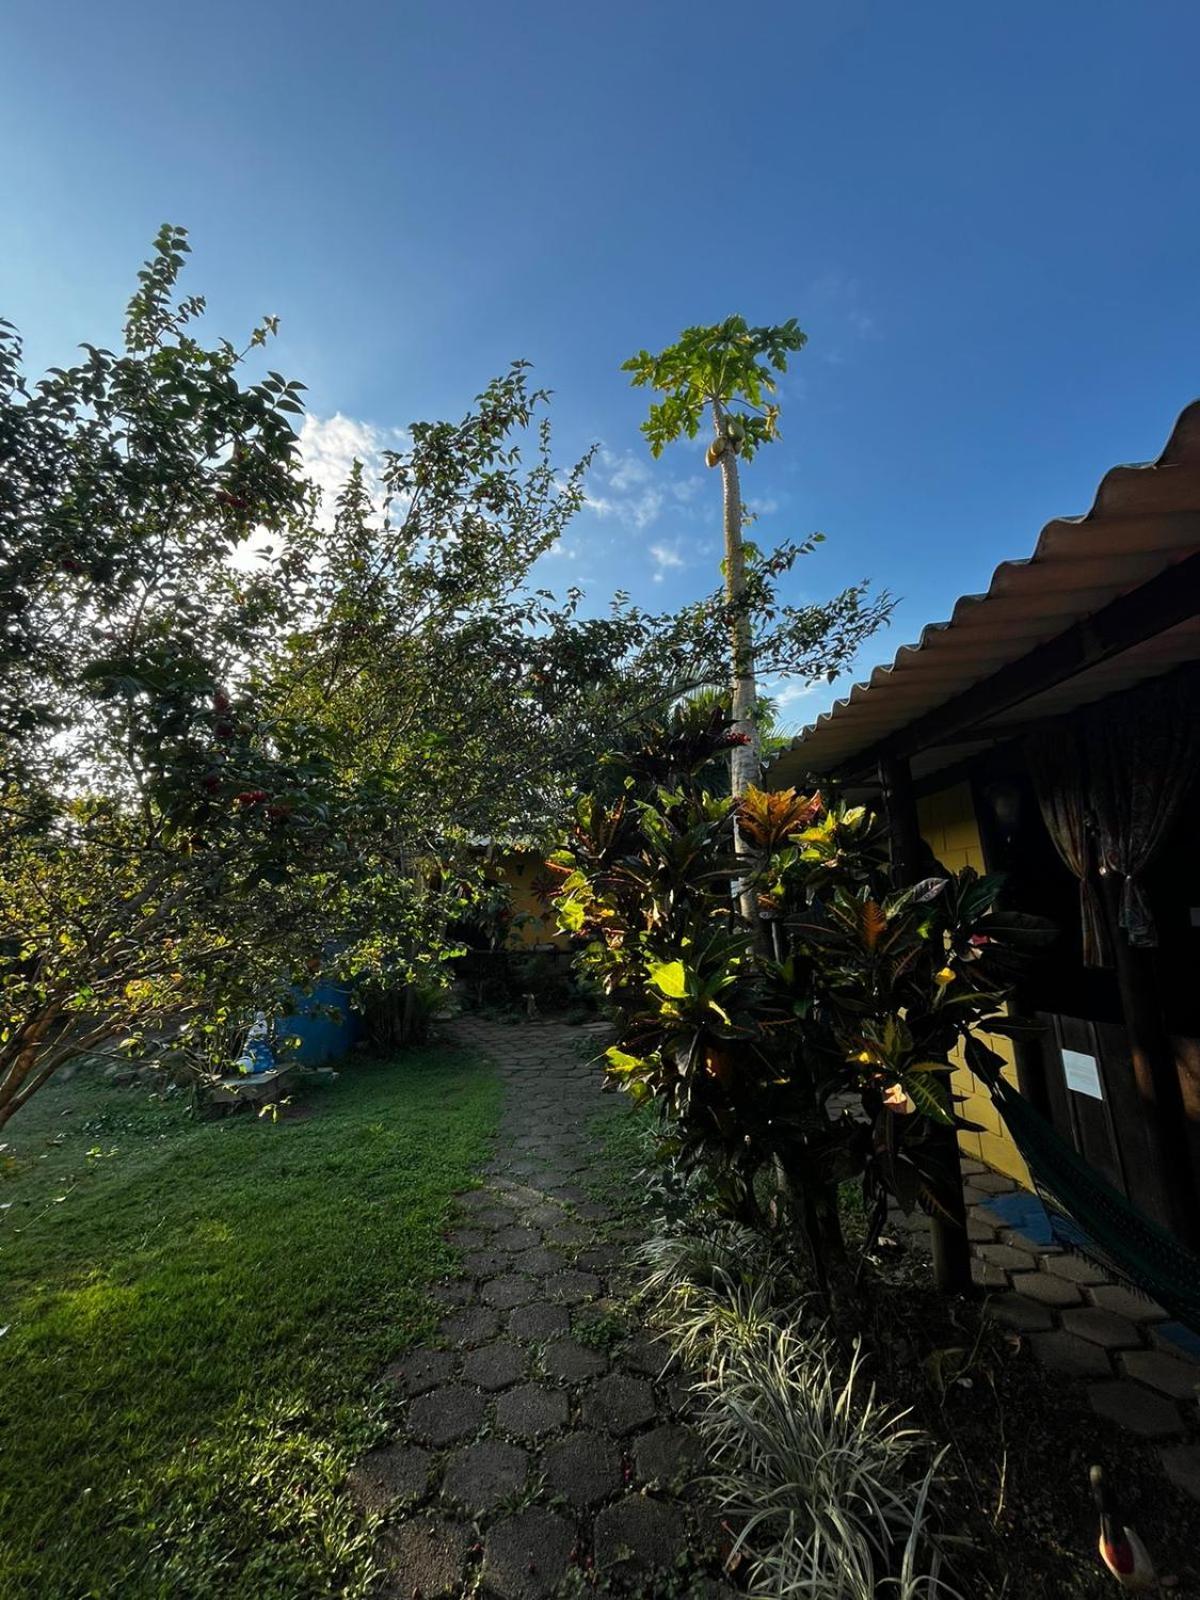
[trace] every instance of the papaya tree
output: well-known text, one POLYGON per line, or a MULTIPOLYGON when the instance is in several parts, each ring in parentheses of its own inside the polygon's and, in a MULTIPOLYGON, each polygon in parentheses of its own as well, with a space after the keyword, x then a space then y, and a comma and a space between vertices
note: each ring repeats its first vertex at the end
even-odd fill
POLYGON ((807 339, 794 318, 776 326, 752 327, 739 315, 714 325, 689 327, 676 342, 655 355, 643 350, 623 364, 634 385, 649 387, 665 397, 653 403, 642 430, 655 457, 681 437, 695 438, 707 419, 713 432, 705 463, 721 470, 723 490, 724 582, 728 614, 733 729, 745 742, 734 747, 730 757, 733 794, 739 795, 759 777, 759 731, 755 715, 757 695, 753 637, 749 613, 744 528, 747 519, 741 489, 739 461, 752 461, 758 450, 778 436, 779 406, 769 398, 776 390, 775 375, 786 372, 788 355, 802 349, 807 339))

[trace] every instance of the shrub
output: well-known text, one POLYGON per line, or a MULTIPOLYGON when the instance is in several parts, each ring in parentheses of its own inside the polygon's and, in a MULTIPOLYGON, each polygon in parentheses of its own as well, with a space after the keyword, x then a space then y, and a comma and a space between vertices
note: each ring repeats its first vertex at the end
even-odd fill
POLYGON ((757 1228, 791 1230, 804 1241, 821 1287, 842 1258, 836 1188, 848 1179, 861 1181, 876 1228, 890 1193, 906 1208, 936 1206, 945 1174, 945 1143, 934 1130, 960 1123, 949 1088, 951 1052, 980 1031, 1008 1033, 1015 1025, 999 1011, 1021 945, 1045 932, 1039 923, 997 909, 1001 880, 965 870, 893 889, 881 829, 868 809, 812 793, 748 791, 739 801, 711 795, 703 777, 734 737, 722 709, 683 706, 643 748, 622 759, 623 783, 615 799, 583 798, 569 845, 551 859, 563 876, 558 898, 561 925, 585 940, 581 965, 598 981, 615 1013, 619 1042, 608 1051, 608 1069, 637 1102, 653 1100, 662 1112, 662 1149, 685 1173, 703 1167, 725 1215, 757 1228), (741 913, 748 884, 759 915, 752 924, 741 913))

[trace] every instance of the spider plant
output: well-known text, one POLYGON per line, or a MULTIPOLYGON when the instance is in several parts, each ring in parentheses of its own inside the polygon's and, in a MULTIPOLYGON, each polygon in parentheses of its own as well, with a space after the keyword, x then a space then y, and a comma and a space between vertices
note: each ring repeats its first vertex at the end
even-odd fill
POLYGON ((907 1423, 907 1413, 882 1403, 864 1379, 862 1351, 856 1346, 847 1365, 815 1319, 810 1299, 779 1303, 780 1276, 772 1271, 750 1271, 735 1228, 721 1223, 688 1235, 660 1238, 646 1252, 655 1265, 651 1280, 659 1289, 659 1320, 684 1367, 700 1374, 693 1387, 699 1406, 698 1424, 711 1466, 710 1488, 728 1519, 739 1528, 735 1551, 746 1555, 752 1594, 781 1600, 954 1600, 954 1592, 941 1574, 942 1560, 930 1518, 930 1498, 944 1451, 920 1471, 929 1441, 907 1423))

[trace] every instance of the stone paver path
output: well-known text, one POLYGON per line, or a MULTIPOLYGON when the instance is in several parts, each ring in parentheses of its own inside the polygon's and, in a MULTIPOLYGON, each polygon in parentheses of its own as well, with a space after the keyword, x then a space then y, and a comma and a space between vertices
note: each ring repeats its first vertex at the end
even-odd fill
MULTIPOLYGON (((1191 1356, 1189 1335, 1153 1302, 1116 1284, 1084 1257, 1038 1240, 1008 1221, 996 1204, 1020 1211, 1021 1202, 1006 1206, 1006 1200, 1024 1193, 1014 1180, 965 1157, 962 1163, 975 1282, 990 1294, 989 1309, 999 1323, 1026 1338, 1035 1358, 1050 1370, 1086 1382, 1089 1402, 1096 1413, 1139 1438, 1157 1441, 1164 1472, 1173 1482, 1200 1501, 1200 1364, 1191 1356)), ((898 1215, 892 1220, 919 1236, 928 1231, 928 1219, 918 1215, 904 1220, 898 1215)))
POLYGON ((462 1018, 452 1028, 453 1039, 494 1059, 506 1084, 499 1140, 481 1187, 462 1195, 452 1240, 462 1251, 462 1273, 434 1290, 444 1307, 437 1346, 408 1353, 388 1374, 406 1399, 396 1437, 363 1459, 354 1476, 359 1499, 388 1516, 385 1546, 390 1573, 381 1594, 396 1600, 444 1600, 469 1594, 504 1600, 542 1600, 593 1575, 617 1589, 652 1595, 717 1596, 731 1592, 714 1577, 717 1526, 687 1482, 697 1460, 697 1444, 683 1413, 687 1398, 661 1374, 662 1358, 628 1321, 629 1257, 639 1229, 622 1220, 619 1197, 597 1198, 589 1185, 595 1149, 592 1121, 622 1103, 599 1092, 599 1074, 579 1048, 587 1031, 553 1024, 517 1027, 462 1018))

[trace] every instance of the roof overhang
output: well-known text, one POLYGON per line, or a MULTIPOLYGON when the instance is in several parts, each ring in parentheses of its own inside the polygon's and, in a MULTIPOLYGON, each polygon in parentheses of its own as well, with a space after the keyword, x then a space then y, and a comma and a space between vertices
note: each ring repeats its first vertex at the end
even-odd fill
POLYGON ((1148 465, 1115 467, 1102 479, 1091 510, 1081 517, 1056 519, 1043 528, 1032 557, 999 565, 985 594, 961 597, 949 621, 926 626, 918 643, 900 648, 890 666, 881 666, 799 735, 769 769, 772 786, 799 784, 810 774, 868 775, 883 755, 908 757, 917 776, 926 775, 1020 732, 1023 726, 1070 710, 1200 658, 1200 400, 1184 409, 1159 460, 1148 465))

